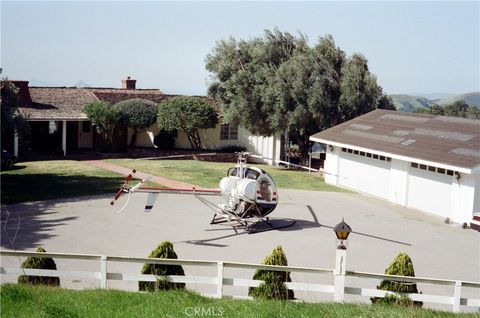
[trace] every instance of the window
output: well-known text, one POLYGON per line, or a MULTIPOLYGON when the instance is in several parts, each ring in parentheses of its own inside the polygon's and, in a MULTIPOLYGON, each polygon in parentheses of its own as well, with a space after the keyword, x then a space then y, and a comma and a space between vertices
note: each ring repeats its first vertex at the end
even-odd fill
POLYGON ((437 171, 436 170, 436 168, 432 166, 428 166, 428 171, 433 172, 437 171))
POLYGON ((420 169, 425 170, 427 169, 427 166, 423 164, 420 164, 420 169))
POLYGON ((418 168, 418 164, 416 163, 411 163, 411 166, 414 168, 418 168))
POLYGON ((453 176, 453 171, 451 170, 447 170, 447 175, 453 176))
POLYGON ((445 174, 445 169, 441 168, 437 168, 437 172, 441 174, 445 174))
POLYGON ((82 132, 85 133, 90 133, 91 131, 91 122, 89 121, 83 121, 82 124, 82 132))
POLYGON ((238 126, 236 126, 228 124, 221 124, 220 129, 220 139, 223 140, 237 140, 238 138, 238 126))

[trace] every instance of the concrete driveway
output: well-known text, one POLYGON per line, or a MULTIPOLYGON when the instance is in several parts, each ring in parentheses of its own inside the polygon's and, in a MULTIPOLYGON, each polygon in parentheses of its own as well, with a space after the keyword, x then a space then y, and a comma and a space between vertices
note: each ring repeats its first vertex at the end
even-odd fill
MULTIPOLYGON (((40 245, 50 252, 81 253, 146 257, 155 246, 165 240, 172 241, 179 258, 246 262, 259 263, 279 244, 284 248, 290 265, 296 266, 333 268, 335 256, 335 236, 332 228, 344 218, 354 231, 348 239, 347 270, 382 273, 394 257, 401 252, 406 252, 413 260, 416 276, 473 281, 480 281, 480 236, 478 232, 462 229, 457 225, 447 225, 438 217, 404 208, 360 194, 279 189, 280 202, 271 219, 296 220, 296 224, 289 228, 253 234, 236 233, 229 227, 209 224, 214 213, 192 196, 182 195, 162 194, 150 214, 143 213, 146 194, 136 194, 131 196, 128 206, 119 214, 109 206, 111 196, 99 196, 12 205, 2 209, 2 249, 33 250, 40 245), (16 234, 19 217, 20 225, 16 234)), ((71 266, 73 262, 58 260, 59 268, 71 266)), ((6 265, 11 262, 18 264, 18 260, 5 258, 1 262, 6 265)), ((131 267, 138 273, 139 267, 131 267)))

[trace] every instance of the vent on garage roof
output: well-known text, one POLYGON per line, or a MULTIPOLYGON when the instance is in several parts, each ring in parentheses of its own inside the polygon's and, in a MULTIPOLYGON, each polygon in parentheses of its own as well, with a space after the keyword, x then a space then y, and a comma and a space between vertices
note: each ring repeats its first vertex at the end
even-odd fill
POLYGON ((403 141, 404 140, 403 138, 384 135, 355 130, 351 130, 347 129, 342 132, 342 133, 347 135, 360 137, 373 140, 386 142, 393 143, 399 143, 403 141))
POLYGON ((437 130, 428 129, 420 128, 416 128, 413 133, 419 135, 429 136, 452 140, 465 142, 475 137, 474 135, 468 134, 464 134, 456 132, 451 131, 437 130))
POLYGON ((390 120, 405 121, 415 123, 425 123, 429 121, 431 119, 427 117, 417 117, 405 115, 391 114, 385 114, 380 117, 380 119, 390 120))
POLYGON ((352 124, 347 127, 349 128, 353 128, 361 130, 368 130, 374 127, 370 125, 360 124, 352 124))
POLYGON ((409 140, 406 140, 402 142, 401 141, 401 145, 403 145, 407 146, 412 144, 416 142, 416 140, 411 139, 407 139, 409 140))

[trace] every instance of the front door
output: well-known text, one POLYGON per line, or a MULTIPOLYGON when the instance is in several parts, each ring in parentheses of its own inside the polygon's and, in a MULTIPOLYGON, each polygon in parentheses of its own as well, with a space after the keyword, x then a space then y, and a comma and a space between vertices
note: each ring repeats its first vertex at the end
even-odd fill
POLYGON ((83 122, 79 122, 78 129, 78 147, 81 148, 93 148, 93 129, 92 125, 90 121, 81 121, 83 122))

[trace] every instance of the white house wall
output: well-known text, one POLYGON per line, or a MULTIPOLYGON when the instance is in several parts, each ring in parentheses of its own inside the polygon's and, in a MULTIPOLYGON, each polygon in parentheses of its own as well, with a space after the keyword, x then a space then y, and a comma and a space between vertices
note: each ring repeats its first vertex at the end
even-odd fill
MULTIPOLYGON (((210 129, 200 129, 199 132, 202 142, 202 146, 206 149, 216 150, 228 146, 242 146, 246 147, 246 150, 252 154, 264 157, 265 159, 259 160, 269 164, 273 164, 273 160, 280 160, 281 140, 279 135, 266 137, 253 135, 247 130, 241 127, 238 128, 238 138, 235 140, 220 140, 220 125, 218 125, 214 128, 210 129)), ((185 132, 179 130, 175 145, 176 148, 185 149, 190 149, 191 147, 185 132)), ((137 145, 139 145, 138 141, 139 141, 137 136, 137 145)))

